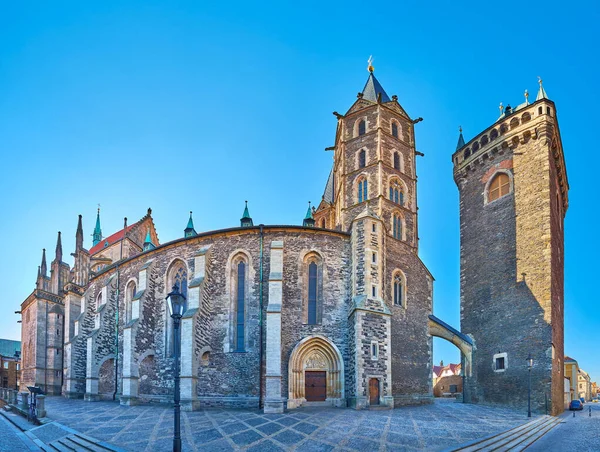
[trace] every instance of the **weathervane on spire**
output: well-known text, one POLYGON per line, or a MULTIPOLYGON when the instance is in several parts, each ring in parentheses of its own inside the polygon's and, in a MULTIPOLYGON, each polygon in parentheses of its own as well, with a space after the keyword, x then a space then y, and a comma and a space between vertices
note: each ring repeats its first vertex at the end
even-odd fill
POLYGON ((372 54, 368 60, 368 71, 372 73, 373 71, 374 73, 374 68, 372 64, 373 60, 372 54))
POLYGON ((541 87, 542 85, 542 79, 539 75, 538 77, 538 82, 541 87))

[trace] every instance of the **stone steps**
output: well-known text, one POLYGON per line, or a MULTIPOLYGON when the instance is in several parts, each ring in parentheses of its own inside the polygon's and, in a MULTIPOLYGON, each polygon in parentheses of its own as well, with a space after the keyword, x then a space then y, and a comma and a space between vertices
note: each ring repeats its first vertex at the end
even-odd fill
POLYGON ((42 446, 42 450, 45 452, 118 452, 123 450, 118 448, 117 448, 79 433, 73 434, 52 442, 50 444, 42 446))
POLYGON ((496 451, 500 452, 513 451, 523 451, 553 428, 560 424, 561 419, 557 417, 547 416, 542 416, 539 418, 504 432, 476 440, 450 450, 450 451, 473 452, 489 452, 496 451))

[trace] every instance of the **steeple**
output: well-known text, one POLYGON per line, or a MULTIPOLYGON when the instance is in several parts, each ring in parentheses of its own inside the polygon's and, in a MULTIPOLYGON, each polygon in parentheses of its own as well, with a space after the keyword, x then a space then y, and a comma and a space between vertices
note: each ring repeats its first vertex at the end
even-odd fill
POLYGON ((538 92, 536 99, 536 101, 543 99, 548 99, 548 97, 543 86, 541 77, 538 76, 539 89, 538 92))
POLYGON ((303 221, 303 226, 306 227, 314 227, 315 225, 315 221, 314 219, 310 201, 309 201, 308 205, 309 204, 307 212, 303 221))
POLYGON ((150 232, 150 228, 147 229, 147 233, 143 246, 143 250, 146 251, 152 250, 156 248, 152 241, 150 232))
POLYGON ((44 247, 43 251, 41 264, 40 268, 41 272, 41 276, 46 277, 47 275, 46 253, 45 248, 44 247))
POLYGON ((100 225, 100 215, 99 217, 100 208, 98 208, 96 223, 93 235, 93 246, 97 245, 102 239, 102 233, 100 225))
POLYGON ((59 230, 57 241, 55 253, 55 261, 58 262, 62 262, 62 258, 63 254, 62 249, 61 232, 59 230))
POLYGON ((82 220, 82 216, 80 213, 78 220, 78 224, 76 234, 76 251, 78 251, 83 248, 83 235, 82 220))
POLYGON ((370 56, 368 61, 368 65, 369 77, 362 92, 362 98, 373 102, 390 102, 390 98, 374 75, 374 68, 372 64, 372 56, 370 56))
MULTIPOLYGON (((190 211, 190 216, 188 221, 187 226, 184 230, 184 237, 190 237, 198 235, 194 228, 192 217, 192 211, 190 211)), ((147 235, 147 240, 149 237, 149 235, 147 235)))
POLYGON ((249 214, 248 205, 248 201, 245 201, 245 207, 242 218, 240 220, 240 226, 243 227, 252 227, 253 225, 253 221, 249 214))
POLYGON ((465 146, 465 143, 464 138, 462 132, 462 126, 460 126, 459 129, 459 137, 457 145, 456 150, 458 150, 465 146))

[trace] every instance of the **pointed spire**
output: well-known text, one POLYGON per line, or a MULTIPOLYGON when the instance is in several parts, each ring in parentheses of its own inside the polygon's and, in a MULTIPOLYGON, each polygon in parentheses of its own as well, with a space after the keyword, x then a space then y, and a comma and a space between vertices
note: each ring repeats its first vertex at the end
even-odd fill
POLYGON ((315 225, 315 221, 313 216, 313 212, 311 208, 311 203, 309 200, 308 204, 308 208, 307 212, 303 221, 303 226, 306 227, 314 227, 315 225))
POLYGON ((248 202, 246 199, 245 203, 245 207, 242 218, 240 220, 240 226, 243 227, 252 227, 253 225, 253 221, 251 217, 250 216, 248 208, 248 202))
POLYGON ((41 275, 40 266, 38 266, 38 267, 37 277, 38 281, 41 275))
POLYGON ((538 76, 539 89, 538 92, 536 99, 536 101, 543 99, 548 99, 548 97, 543 86, 542 82, 543 82, 541 77, 538 76))
POLYGON ((192 217, 192 211, 190 211, 190 216, 188 221, 187 226, 184 230, 184 237, 190 237, 198 235, 194 228, 192 217))
POLYGON ((83 248, 83 236, 82 219, 82 215, 80 214, 78 218, 78 224, 76 234, 76 251, 77 251, 83 248))
POLYGON ((465 141, 462 132, 462 126, 459 126, 459 137, 457 145, 456 150, 458 150, 465 146, 465 141))
POLYGON ((363 93, 359 93, 359 98, 365 99, 374 102, 390 102, 390 98, 374 75, 374 68, 372 64, 373 58, 371 55, 368 61, 368 65, 369 77, 362 92, 363 93))
POLYGON ((100 211, 100 207, 98 207, 98 211, 97 216, 95 228, 93 234, 93 246, 97 245, 102 239, 102 233, 100 225, 100 217, 99 213, 100 211))
POLYGON ((41 275, 45 277, 47 276, 47 272, 46 255, 46 251, 44 247, 43 251, 41 264, 40 268, 41 272, 41 275))
POLYGON ((143 246, 143 250, 146 251, 152 250, 156 248, 157 247, 153 244, 150 232, 150 228, 148 226, 146 237, 143 246))
POLYGON ((62 262, 62 258, 63 254, 62 249, 61 232, 59 230, 57 241, 55 253, 55 261, 60 262, 62 262))

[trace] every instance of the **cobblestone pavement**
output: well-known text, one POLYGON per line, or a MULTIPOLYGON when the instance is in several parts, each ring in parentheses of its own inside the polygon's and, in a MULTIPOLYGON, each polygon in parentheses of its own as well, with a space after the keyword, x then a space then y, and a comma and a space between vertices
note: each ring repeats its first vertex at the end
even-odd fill
MULTIPOLYGON (((256 410, 210 410, 181 413, 183 451, 221 451, 242 450, 266 452, 291 450, 296 451, 330 451, 334 450, 383 451, 439 450, 511 428, 527 421, 526 415, 512 410, 457 403, 440 402, 428 406, 408 407, 385 411, 360 411, 338 408, 302 408, 279 415, 266 415, 256 410)), ((173 408, 165 406, 143 406, 125 407, 113 402, 85 402, 81 400, 69 400, 59 397, 47 397, 48 417, 76 430, 130 451, 166 451, 172 449, 173 421, 173 408)))
POLYGON ((34 443, 21 432, 3 416, 0 414, 0 451, 4 452, 25 451, 42 451, 34 443))
POLYGON ((562 451, 595 452, 600 451, 600 403, 585 403, 583 411, 577 411, 574 418, 572 412, 566 412, 561 415, 563 422, 527 449, 527 451, 537 452, 558 451, 562 451), (592 409, 591 418, 589 415, 589 410, 590 406, 592 409))

